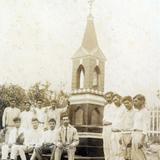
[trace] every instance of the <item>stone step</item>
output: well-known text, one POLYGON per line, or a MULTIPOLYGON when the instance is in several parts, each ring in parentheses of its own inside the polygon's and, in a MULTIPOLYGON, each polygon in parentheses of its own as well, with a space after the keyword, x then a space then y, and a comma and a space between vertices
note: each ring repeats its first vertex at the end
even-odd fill
MULTIPOLYGON (((85 157, 79 156, 75 156, 75 158, 73 159, 78 160, 104 160, 104 157, 85 157)), ((68 156, 64 156, 64 160, 68 160, 68 156)))

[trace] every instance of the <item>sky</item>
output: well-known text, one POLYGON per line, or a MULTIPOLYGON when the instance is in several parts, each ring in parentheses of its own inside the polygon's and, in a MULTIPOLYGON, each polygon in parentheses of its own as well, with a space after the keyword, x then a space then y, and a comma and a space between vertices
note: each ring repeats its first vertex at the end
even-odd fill
MULTIPOLYGON (((47 81, 51 82, 53 88, 61 88, 64 83, 65 90, 70 91, 71 85, 72 62, 71 58, 76 51, 80 47, 85 29, 87 17, 89 12, 88 0, 0 0, 0 84, 9 83, 18 84, 27 89, 37 81, 43 82, 47 81)), ((92 12, 99 45, 107 59, 105 70, 105 91, 114 91, 120 93, 122 96, 129 95, 133 96, 138 93, 144 94, 147 98, 147 105, 152 106, 160 104, 160 100, 156 96, 157 90, 160 89, 160 18, 160 0, 95 0, 92 12)))

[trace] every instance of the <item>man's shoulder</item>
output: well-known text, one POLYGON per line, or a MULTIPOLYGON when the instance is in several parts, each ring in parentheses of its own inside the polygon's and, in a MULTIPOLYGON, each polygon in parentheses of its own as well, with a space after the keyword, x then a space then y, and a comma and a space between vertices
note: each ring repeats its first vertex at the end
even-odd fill
POLYGON ((20 112, 20 109, 16 107, 17 108, 13 108, 17 111, 20 112))
POLYGON ((23 110, 20 114, 22 115, 26 113, 25 109, 24 112, 23 110))
POLYGON ((3 110, 6 111, 7 111, 11 109, 11 107, 7 107, 3 110))
POLYGON ((77 132, 77 130, 74 126, 70 125, 69 126, 72 130, 77 132))
POLYGON ((44 135, 44 136, 48 134, 50 130, 44 130, 46 131, 42 131, 42 135, 44 135))
MULTIPOLYGON (((72 130, 77 131, 77 130, 74 126, 70 125, 67 127, 72 130)), ((58 131, 64 130, 66 128, 64 126, 60 126, 57 130, 58 131)))
POLYGON ((20 132, 24 133, 28 132, 26 131, 28 130, 22 127, 20 127, 20 132))
POLYGON ((10 132, 11 135, 16 129, 17 128, 13 127, 10 132))

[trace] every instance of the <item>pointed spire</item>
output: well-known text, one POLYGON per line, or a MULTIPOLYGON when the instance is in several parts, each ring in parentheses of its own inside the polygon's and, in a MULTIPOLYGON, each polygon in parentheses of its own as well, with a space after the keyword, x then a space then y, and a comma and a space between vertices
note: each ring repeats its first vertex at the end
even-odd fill
POLYGON ((95 0, 90 0, 88 1, 89 7, 89 14, 92 14, 92 10, 93 4, 95 0))
POLYGON ((86 28, 83 39, 82 43, 82 47, 86 49, 87 51, 91 51, 96 48, 98 47, 98 43, 95 29, 93 20, 93 16, 91 14, 88 16, 86 28))
POLYGON ((74 54, 72 58, 74 59, 75 58, 80 58, 86 56, 92 56, 100 59, 105 61, 106 59, 103 53, 99 47, 97 39, 96 31, 95 30, 93 18, 92 14, 92 10, 93 2, 96 0, 90 0, 88 1, 89 3, 89 15, 87 19, 87 23, 83 39, 81 45, 81 46, 75 54, 74 54))

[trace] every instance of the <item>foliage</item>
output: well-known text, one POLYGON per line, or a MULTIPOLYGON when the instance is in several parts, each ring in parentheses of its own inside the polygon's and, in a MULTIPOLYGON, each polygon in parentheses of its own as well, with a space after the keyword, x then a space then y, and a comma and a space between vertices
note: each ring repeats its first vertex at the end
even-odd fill
POLYGON ((47 83, 43 84, 39 82, 36 83, 32 86, 30 87, 27 93, 28 96, 30 101, 33 103, 31 104, 35 104, 38 100, 42 100, 45 106, 50 105, 51 97, 53 93, 52 89, 51 91, 50 88, 50 83, 46 82, 47 83))
POLYGON ((27 93, 28 97, 32 104, 34 104, 37 102, 35 101, 42 100, 44 105, 44 106, 48 106, 51 105, 52 100, 56 100, 58 102, 59 106, 64 106, 66 102, 66 101, 68 98, 68 94, 63 92, 64 91, 57 92, 59 91, 53 91, 51 88, 51 84, 48 82, 47 82, 43 84, 39 82, 35 83, 33 86, 32 85, 29 89, 27 93))
MULTIPOLYGON (((56 100, 58 103, 58 107, 63 107, 67 104, 68 94, 62 91, 55 91, 51 89, 51 84, 48 82, 47 82, 43 84, 39 82, 37 82, 27 90, 26 90, 20 86, 19 85, 9 84, 0 85, 0 116, 2 117, 3 112, 5 108, 5 107, 9 106, 9 103, 11 99, 15 99, 17 107, 19 107, 22 111, 23 109, 24 101, 28 100, 33 104, 35 104, 39 99, 43 101, 43 105, 46 106, 52 105, 51 104, 52 100, 56 100)), ((1 124, 1 118, 0 120, 0 126, 1 124)))
POLYGON ((5 85, 1 85, 0 88, 0 107, 3 108, 9 105, 9 103, 11 99, 15 99, 17 106, 17 107, 21 107, 23 104, 26 98, 26 94, 25 89, 24 89, 18 85, 11 84, 7 85, 9 84, 3 84, 5 85))
POLYGON ((43 83, 37 82, 27 90, 18 85, 10 84, 5 84, 0 86, 0 105, 1 109, 7 107, 5 106, 9 106, 9 103, 11 99, 15 99, 17 106, 21 108, 25 100, 29 100, 32 104, 35 104, 38 100, 42 100, 44 104, 44 106, 48 106, 51 104, 52 100, 56 100, 58 102, 59 106, 64 106, 69 96, 68 94, 61 90, 62 91, 55 91, 51 89, 51 85, 49 82, 43 83))

